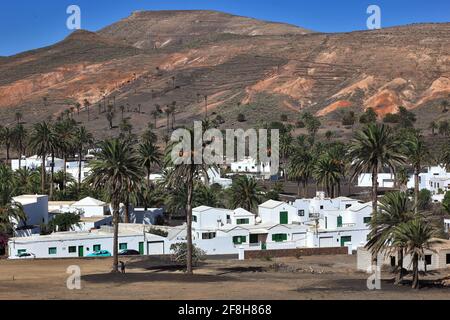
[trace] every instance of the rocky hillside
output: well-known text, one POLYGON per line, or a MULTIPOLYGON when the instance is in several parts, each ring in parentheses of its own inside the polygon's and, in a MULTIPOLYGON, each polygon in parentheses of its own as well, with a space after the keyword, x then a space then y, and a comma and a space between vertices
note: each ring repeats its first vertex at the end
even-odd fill
MULTIPOLYGON (((93 105, 89 120, 85 109, 75 116, 77 120, 84 123, 99 136, 109 135, 118 129, 110 130, 101 106, 112 104, 117 107, 124 106, 125 113, 138 131, 153 121, 152 113, 158 104, 162 109, 176 101, 176 124, 181 125, 203 116, 206 94, 209 114, 220 114, 225 120, 224 127, 237 126, 237 113, 243 113, 248 121, 238 126, 249 126, 263 120, 279 120, 281 114, 286 114, 293 123, 301 111, 308 110, 322 117, 327 129, 346 132, 339 124, 343 111, 350 110, 361 113, 368 107, 374 108, 381 117, 387 113, 397 111, 399 106, 404 106, 417 114, 420 126, 427 127, 430 121, 449 117, 439 107, 444 100, 450 100, 450 24, 419 24, 380 30, 330 34, 316 33, 290 25, 267 22, 210 11, 159 11, 134 13, 129 17, 97 32, 78 31, 55 45, 0 59, 0 120, 4 123, 12 123, 17 109, 24 114, 24 121, 30 124, 36 121, 57 116, 78 102, 82 103, 86 99, 93 105)), ((157 123, 161 133, 165 132, 165 118, 162 114, 157 123)), ((120 121, 121 115, 117 111, 115 123, 120 121)))

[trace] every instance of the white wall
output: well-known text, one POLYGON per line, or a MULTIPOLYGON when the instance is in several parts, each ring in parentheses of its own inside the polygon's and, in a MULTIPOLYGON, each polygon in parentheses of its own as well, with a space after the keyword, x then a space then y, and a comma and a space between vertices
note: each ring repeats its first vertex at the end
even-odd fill
POLYGON ((280 212, 288 212, 288 224, 292 224, 293 222, 297 222, 303 220, 298 215, 298 211, 296 207, 293 206, 286 203, 284 203, 274 208, 267 208, 259 206, 258 209, 258 216, 262 219, 262 223, 280 223, 280 212))

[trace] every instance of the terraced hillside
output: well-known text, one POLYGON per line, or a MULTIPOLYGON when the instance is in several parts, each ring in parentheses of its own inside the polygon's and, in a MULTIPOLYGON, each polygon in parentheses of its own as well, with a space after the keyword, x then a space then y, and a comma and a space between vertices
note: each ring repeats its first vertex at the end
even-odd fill
MULTIPOLYGON (((308 110, 322 117, 325 124, 322 130, 334 130, 344 135, 350 131, 339 124, 343 111, 350 110, 361 113, 370 106, 381 116, 397 111, 399 106, 404 106, 417 114, 419 125, 424 128, 433 120, 447 119, 449 115, 440 110, 441 101, 450 100, 450 24, 421 24, 370 31, 331 34, 315 33, 289 25, 266 22, 209 11, 164 11, 160 12, 139 12, 98 32, 78 31, 56 45, 0 59, 0 120, 4 123, 14 123, 14 113, 19 110, 28 124, 51 117, 55 118, 76 103, 90 102, 89 122, 87 108, 73 115, 77 120, 84 123, 100 138, 117 132, 117 127, 110 130, 105 115, 106 106, 110 104, 116 109, 115 125, 121 120, 120 106, 124 106, 124 117, 130 118, 137 132, 153 121, 153 112, 158 106, 163 110, 174 103, 176 126, 204 117, 206 101, 209 116, 221 115, 224 119, 223 127, 237 126, 237 113, 243 113, 248 121, 238 126, 251 126, 260 121, 277 120, 285 113, 293 124, 301 111, 308 110)), ((163 112, 156 120, 161 134, 166 132, 166 118, 163 112)))

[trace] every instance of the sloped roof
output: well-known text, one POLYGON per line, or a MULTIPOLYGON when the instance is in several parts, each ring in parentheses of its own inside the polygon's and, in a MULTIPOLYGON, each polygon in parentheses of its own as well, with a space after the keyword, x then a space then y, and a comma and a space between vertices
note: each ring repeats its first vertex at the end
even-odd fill
POLYGON ((233 211, 235 216, 254 216, 254 214, 242 208, 238 208, 233 211))
POLYGON ((206 206, 200 206, 192 209, 194 210, 192 211, 198 212, 202 212, 212 209, 212 207, 206 206))
POLYGON ((267 201, 259 205, 259 207, 267 208, 272 209, 284 204, 288 205, 289 204, 280 201, 270 200, 267 201))
POLYGON ((365 203, 356 203, 349 207, 347 210, 354 211, 354 212, 359 211, 365 208, 366 207, 370 207, 371 205, 371 203, 369 202, 365 203))
POLYGON ((106 205, 106 203, 96 199, 89 197, 87 197, 75 203, 71 206, 75 207, 84 206, 102 206, 106 205))

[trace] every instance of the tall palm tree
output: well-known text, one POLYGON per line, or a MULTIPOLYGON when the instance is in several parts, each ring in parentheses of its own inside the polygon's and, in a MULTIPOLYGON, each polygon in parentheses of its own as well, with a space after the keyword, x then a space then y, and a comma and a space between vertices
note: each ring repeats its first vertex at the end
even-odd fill
POLYGON ((170 120, 171 112, 172 112, 169 106, 169 104, 165 110, 164 110, 166 117, 167 123, 166 121, 167 130, 167 134, 169 133, 170 129, 170 120))
POLYGON ((154 127, 156 130, 157 126, 157 120, 159 116, 159 112, 157 110, 153 110, 151 113, 152 117, 153 115, 154 123, 154 127))
POLYGON ((40 175, 38 170, 34 170, 27 168, 20 168, 14 172, 15 178, 14 180, 17 185, 17 194, 36 194, 39 192, 40 184, 40 175))
POLYGON ((297 195, 300 196, 300 183, 303 187, 303 195, 306 199, 307 195, 307 184, 312 175, 314 163, 312 154, 302 148, 297 148, 294 152, 289 162, 288 173, 288 178, 297 182, 297 195))
POLYGON ((82 168, 83 154, 88 146, 92 145, 94 141, 92 134, 86 130, 85 126, 80 126, 75 132, 73 145, 78 155, 78 186, 81 186, 81 182, 82 178, 81 176, 82 172, 82 168))
MULTIPOLYGON (((363 172, 370 172, 372 175, 372 217, 376 218, 377 213, 378 181, 378 174, 383 167, 388 167, 395 173, 395 168, 405 162, 405 157, 402 153, 401 145, 389 127, 382 124, 369 123, 361 130, 357 131, 349 147, 349 156, 353 162, 353 168, 354 172, 352 176, 353 179, 363 172)), ((376 254, 372 258, 374 264, 376 264, 376 254)))
POLYGON ((30 149, 35 153, 42 159, 41 166, 41 192, 45 195, 46 179, 46 160, 48 155, 53 153, 57 146, 55 144, 56 140, 54 132, 50 124, 44 121, 45 122, 37 123, 33 126, 33 130, 30 137, 29 144, 30 149))
MULTIPOLYGON (((376 255, 384 249, 390 247, 395 240, 395 227, 411 220, 416 216, 413 212, 413 206, 406 194, 401 192, 390 192, 383 196, 383 197, 380 201, 380 209, 376 217, 372 218, 370 223, 371 231, 369 235, 369 240, 366 246, 372 253, 376 255)), ((397 284, 401 282, 403 277, 403 265, 404 247, 399 244, 396 248, 397 254, 397 271, 396 282, 397 284)))
POLYGON ((141 178, 141 168, 138 158, 131 145, 125 141, 117 139, 102 141, 99 146, 100 150, 96 155, 98 158, 90 163, 91 172, 85 182, 95 188, 104 188, 111 202, 113 211, 114 236, 113 253, 113 263, 112 272, 118 272, 118 247, 119 215, 119 206, 121 202, 125 200, 125 196, 129 191, 131 186, 137 186, 141 178))
POLYGON ((6 163, 9 164, 10 157, 10 153, 13 137, 12 130, 8 127, 0 127, 0 144, 1 144, 5 147, 6 151, 6 163))
POLYGON ((161 162, 162 155, 159 150, 159 149, 155 144, 150 141, 142 141, 138 148, 138 152, 140 160, 142 165, 146 171, 147 181, 147 185, 150 186, 150 178, 151 170, 152 166, 156 164, 160 166, 161 162))
POLYGON ((313 171, 313 175, 317 183, 325 187, 329 197, 334 198, 336 195, 336 189, 340 184, 341 179, 342 175, 342 169, 339 167, 338 162, 333 159, 327 154, 322 154, 317 160, 314 167, 313 171))
POLYGON ((417 131, 409 135, 408 140, 406 146, 406 151, 407 161, 411 164, 414 169, 414 194, 415 212, 418 213, 419 184, 419 176, 423 166, 426 161, 430 159, 430 153, 428 147, 427 147, 422 135, 417 131))
POLYGON ((240 207, 249 211, 254 211, 260 203, 260 189, 255 179, 244 176, 238 176, 233 182, 229 190, 230 194, 230 207, 235 208, 240 207))
POLYGON ((169 107, 172 118, 172 125, 171 127, 173 131, 174 129, 175 123, 176 107, 176 101, 173 101, 171 105, 169 107))
POLYGON ((72 120, 65 120, 59 121, 55 124, 55 133, 57 137, 58 141, 58 151, 62 156, 64 164, 63 173, 63 177, 64 177, 62 185, 62 189, 65 189, 66 185, 67 177, 67 159, 69 155, 74 151, 75 130, 78 130, 76 126, 77 126, 76 122, 72 120))
POLYGON ((22 157, 25 153, 25 144, 27 137, 27 132, 23 125, 21 124, 17 124, 15 128, 13 129, 12 134, 12 143, 14 147, 17 152, 19 161, 19 168, 21 168, 21 163, 22 157))
POLYGON ((18 110, 15 114, 15 118, 17 123, 18 126, 23 118, 23 114, 19 111, 18 110))
MULTIPOLYGON (((168 146, 165 160, 165 166, 173 168, 167 178, 167 187, 174 189, 181 184, 185 185, 187 189, 186 206, 187 234, 187 245, 186 270, 187 274, 193 274, 192 255, 193 251, 192 234, 192 213, 193 201, 194 183, 195 181, 207 176, 208 165, 203 160, 203 149, 197 150, 195 146, 198 145, 198 141, 194 140, 197 138, 192 129, 188 129, 190 136, 190 141, 185 141, 183 142, 189 145, 188 150, 181 150, 179 154, 183 158, 183 163, 173 163, 173 160, 171 156, 173 148, 175 147, 177 142, 174 142, 168 146), (200 154, 201 161, 196 161, 198 151, 200 154)), ((202 129, 205 130, 205 122, 202 129)), ((206 142, 204 146, 210 142, 206 142)))
POLYGON ((437 125, 436 121, 431 121, 429 125, 429 129, 430 129, 433 136, 435 135, 435 131, 438 129, 438 123, 437 125))
POLYGON ((11 235, 15 227, 14 222, 26 221, 26 216, 21 205, 13 201, 12 198, 17 190, 17 185, 15 181, 14 173, 8 166, 0 164, 0 233, 11 235))
POLYGON ((405 247, 405 254, 408 254, 412 256, 413 275, 412 288, 417 289, 419 288, 419 259, 424 258, 425 254, 425 250, 432 250, 433 245, 442 241, 436 238, 439 234, 436 227, 422 217, 417 217, 415 219, 402 223, 394 228, 394 239, 393 245, 399 247, 405 247))

